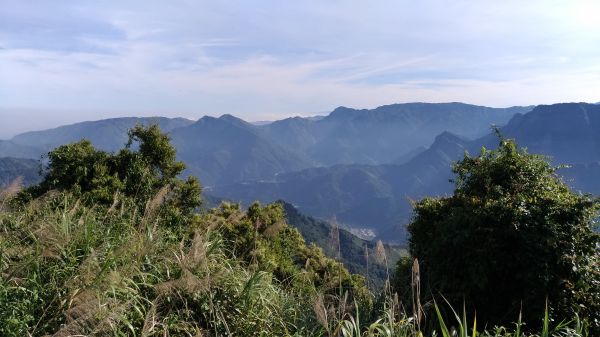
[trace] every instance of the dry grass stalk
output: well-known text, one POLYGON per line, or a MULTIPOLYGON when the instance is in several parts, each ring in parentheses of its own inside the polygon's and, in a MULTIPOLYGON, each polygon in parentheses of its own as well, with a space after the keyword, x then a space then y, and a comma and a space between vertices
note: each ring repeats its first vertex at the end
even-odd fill
POLYGON ((18 176, 18 177, 12 180, 12 182, 3 189, 0 192, 0 200, 5 200, 9 199, 14 196, 22 190, 23 186, 23 178, 22 176, 18 176))
POLYGON ((367 288, 369 288, 369 249, 367 244, 364 244, 364 256, 366 267, 366 274, 367 288))
POLYGON ((78 268, 78 277, 73 280, 77 280, 78 286, 88 286, 92 284, 96 279, 98 275, 101 271, 101 268, 98 259, 98 254, 96 250, 92 249, 90 253, 80 264, 78 268))
POLYGON ((203 236, 200 231, 196 231, 193 238, 190 249, 186 257, 188 263, 188 267, 195 269, 200 265, 206 265, 206 250, 205 241, 203 236))
POLYGON ((335 218, 329 223, 331 223, 330 232, 329 234, 331 250, 335 254, 335 258, 339 260, 341 256, 340 235, 339 226, 335 218))
POLYGON ((386 279, 384 285, 384 291, 386 292, 387 296, 391 296, 391 291, 390 278, 389 267, 386 252, 385 247, 381 240, 378 240, 376 244, 375 251, 375 260, 380 264, 384 264, 386 268, 386 279))
POLYGON ((151 336, 154 331, 157 324, 157 313, 156 309, 157 305, 156 301, 153 301, 150 308, 147 312, 146 315, 142 329, 141 334, 142 337, 146 337, 151 336))
POLYGON ((397 292, 395 292, 392 301, 392 307, 394 310, 394 312, 398 312, 399 314, 401 307, 400 309, 400 304, 399 297, 397 292))
POLYGON ((321 324, 322 327, 329 331, 328 315, 327 310, 324 303, 323 296, 322 294, 318 294, 313 304, 313 309, 315 313, 317 321, 321 324))
POLYGON ((93 336, 104 336, 113 335, 116 327, 120 321, 121 323, 127 311, 131 310, 133 305, 131 301, 128 301, 120 303, 113 299, 109 299, 106 303, 103 303, 102 307, 104 310, 96 317, 100 317, 101 319, 94 327, 93 331, 88 335, 93 336))
POLYGON ((119 202, 119 191, 115 191, 113 198, 113 201, 111 205, 107 211, 107 215, 113 213, 116 208, 119 202))
POLYGON ((147 202, 144 213, 142 223, 146 222, 149 219, 154 215, 156 211, 165 201, 171 189, 170 184, 161 188, 154 196, 154 197, 147 202))
POLYGON ((36 240, 38 244, 43 247, 42 256, 45 258, 59 258, 61 253, 64 248, 66 243, 69 242, 70 238, 67 232, 60 228, 56 226, 48 224, 41 224, 37 229, 33 230, 36 240))
POLYGON ((178 281, 177 288, 184 290, 188 293, 205 292, 209 289, 209 285, 206 279, 200 278, 195 275, 190 271, 186 269, 183 273, 182 277, 178 281))
POLYGON ((282 221, 278 221, 265 229, 263 233, 264 233, 265 237, 270 238, 275 238, 278 234, 284 227, 286 223, 282 221))
POLYGON ((304 270, 307 271, 308 271, 308 270, 310 266, 310 258, 307 258, 304 266, 304 270))
POLYGON ((182 271, 182 275, 178 279, 161 283, 155 286, 158 293, 164 295, 172 294, 178 291, 183 291, 188 293, 201 292, 205 292, 209 290, 210 286, 210 281, 207 277, 201 278, 195 275, 194 271, 201 267, 207 269, 207 261, 205 241, 203 236, 199 230, 196 231, 192 240, 191 246, 187 253, 184 252, 183 242, 179 245, 180 253, 175 255, 178 263, 182 271))
POLYGON ((48 191, 42 195, 32 200, 29 204, 29 208, 36 210, 42 209, 47 203, 47 201, 60 195, 60 191, 54 189, 48 191))
POLYGON ((69 306, 65 314, 66 320, 66 324, 62 326, 59 330, 52 335, 54 337, 67 337, 81 335, 87 335, 88 332, 93 330, 98 325, 100 317, 108 315, 109 311, 106 310, 105 306, 101 304, 99 299, 93 291, 85 290, 80 292, 76 290, 70 301, 69 306))
POLYGON ((16 195, 22 190, 23 186, 23 178, 24 177, 20 176, 16 178, 8 185, 8 186, 1 190, 0 191, 0 209, 3 209, 5 205, 6 201, 7 201, 16 195))
POLYGON ((79 207, 81 202, 79 198, 78 198, 75 203, 71 209, 68 213, 69 218, 70 217, 73 217, 75 213, 79 207))
POLYGON ((423 317, 423 311, 422 306, 420 300, 420 271, 418 259, 415 258, 412 268, 411 279, 412 294, 413 308, 413 313, 416 331, 420 331, 420 324, 423 317))
POLYGON ((383 264, 386 260, 386 253, 385 248, 381 240, 379 240, 376 242, 375 253, 375 257, 374 255, 375 261, 376 261, 380 264, 383 264))
POLYGON ((338 307, 338 316, 340 320, 343 318, 346 312, 348 297, 348 291, 344 291, 344 296, 340 299, 338 307))

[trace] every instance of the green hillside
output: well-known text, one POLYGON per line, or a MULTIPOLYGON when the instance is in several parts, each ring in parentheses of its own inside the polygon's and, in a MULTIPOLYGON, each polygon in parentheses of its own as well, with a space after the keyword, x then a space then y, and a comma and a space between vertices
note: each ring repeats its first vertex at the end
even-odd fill
POLYGON ((283 201, 278 201, 283 207, 287 223, 299 230, 307 243, 312 243, 322 248, 325 254, 342 262, 349 271, 367 277, 372 289, 381 289, 387 276, 388 278, 386 263, 390 266, 394 265, 402 255, 406 255, 406 251, 398 246, 384 245, 387 261, 377 261, 376 256, 377 242, 362 239, 346 230, 342 228, 332 226, 331 224, 300 213, 294 206, 283 201))
POLYGON ((39 182, 40 178, 39 173, 39 164, 38 160, 6 157, 0 158, 0 187, 4 187, 9 185, 16 179, 20 179, 22 185, 27 185, 39 182))
MULTIPOLYGON (((559 315, 548 307, 536 317, 545 317, 541 324, 531 320, 525 326, 519 317, 498 319, 509 328, 494 328, 473 320, 452 316, 452 306, 426 300, 435 293, 420 294, 419 261, 413 260, 410 284, 396 278, 393 290, 390 285, 387 269, 394 257, 391 248, 365 242, 344 231, 300 214, 292 206, 279 203, 263 205, 255 203, 243 211, 238 204, 225 203, 201 212, 200 184, 193 178, 178 178, 185 166, 179 161, 168 137, 156 125, 148 127, 138 126, 129 131, 130 145, 114 153, 96 149, 87 140, 65 145, 50 152, 42 181, 21 191, 11 188, 0 193, 0 336, 338 336, 397 337, 444 336, 471 334, 484 337, 544 336, 561 335, 592 337, 597 330, 592 310, 568 311, 568 316, 559 315), (355 258, 366 245, 373 273, 386 265, 386 277, 383 288, 369 290, 364 277, 348 271, 342 263, 326 256, 322 249, 305 241, 323 242, 327 232, 334 243, 328 251, 339 260, 355 258), (406 302, 393 291, 410 289, 413 298, 406 302)), ((584 269, 567 271, 565 275, 590 276, 591 280, 579 279, 574 295, 559 294, 565 301, 560 308, 579 309, 579 303, 597 306, 594 265, 596 236, 583 227, 598 204, 594 201, 585 203, 579 224, 563 223, 560 216, 553 218, 554 230, 581 229, 572 261, 584 269)), ((433 239, 421 237, 416 254, 431 253, 440 257, 433 239)), ((564 205, 588 198, 571 194, 561 183, 554 182, 566 197, 564 205)), ((432 234, 425 225, 419 225, 427 214, 422 209, 412 228, 423 228, 424 235, 432 234)), ((442 256, 460 253, 468 247, 442 251, 442 256)), ((400 276, 408 259, 403 258, 398 263, 400 276)), ((431 270, 426 258, 420 258, 425 270, 431 270)), ((513 300, 514 293, 496 294, 513 300)), ((506 203, 506 210, 521 212, 506 203)), ((443 223, 446 213, 436 213, 443 223)), ((434 237, 445 244, 446 236, 434 237)), ((466 197, 467 201, 478 203, 476 198, 466 197)), ((470 267, 468 258, 459 262, 470 267)), ((556 297, 548 299, 554 307, 556 297)), ((546 240, 538 245, 545 250, 546 240)))

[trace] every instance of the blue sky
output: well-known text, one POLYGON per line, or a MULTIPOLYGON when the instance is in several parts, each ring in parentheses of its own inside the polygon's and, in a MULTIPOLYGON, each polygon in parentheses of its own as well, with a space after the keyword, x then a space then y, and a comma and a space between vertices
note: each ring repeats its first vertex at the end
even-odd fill
POLYGON ((296 1, 193 1, 189 0, 145 1, 0 0, 0 113, 3 117, 0 138, 22 131, 77 121, 128 115, 152 115, 181 116, 196 119, 203 115, 233 114, 248 120, 274 119, 292 115, 310 115, 327 112, 340 105, 363 108, 398 102, 424 101, 431 102, 461 101, 491 106, 523 105, 571 101, 600 101, 600 1, 491 1, 375 0, 363 1, 310 0, 296 1))

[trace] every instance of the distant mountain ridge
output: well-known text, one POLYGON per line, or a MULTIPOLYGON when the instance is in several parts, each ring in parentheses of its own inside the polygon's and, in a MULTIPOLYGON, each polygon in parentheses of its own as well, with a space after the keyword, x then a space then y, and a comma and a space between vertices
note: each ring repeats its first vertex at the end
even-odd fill
POLYGON ((193 121, 182 118, 148 117, 123 117, 77 123, 46 130, 28 132, 17 135, 10 140, 11 142, 19 145, 37 149, 43 153, 48 151, 58 146, 80 140, 84 138, 89 140, 96 146, 107 151, 115 151, 123 147, 127 140, 127 130, 138 124, 158 124, 163 131, 169 132, 174 129, 192 124, 193 121))
POLYGON ((345 107, 338 107, 326 117, 316 120, 310 120, 296 117, 273 122, 265 127, 269 136, 291 147, 303 150, 309 157, 325 166, 340 164, 380 164, 392 162, 391 153, 396 158, 408 154, 414 149, 424 146, 429 146, 436 135, 444 131, 448 131, 472 138, 484 135, 492 124, 503 125, 515 114, 530 111, 533 107, 514 107, 503 109, 485 107, 460 103, 406 103, 381 106, 375 109, 353 109, 345 107))
MULTIPOLYGON (((452 184, 448 181, 452 178, 451 165, 462 157, 465 152, 475 155, 484 147, 495 148, 499 140, 493 132, 474 140, 470 140, 445 131, 437 136, 431 146, 402 165, 338 165, 330 167, 309 169, 278 176, 276 180, 223 186, 211 193, 234 200, 243 202, 254 199, 266 202, 282 198, 296 205, 303 213, 319 217, 328 218, 335 216, 338 220, 351 226, 374 228, 381 237, 402 242, 406 235, 404 226, 411 216, 410 199, 415 200, 425 196, 435 196, 452 192, 452 184)), ((515 115, 507 125, 499 129, 505 138, 516 138, 519 147, 527 147, 531 153, 538 153, 550 156, 555 164, 571 164, 572 168, 561 169, 558 173, 565 177, 565 181, 573 187, 585 193, 600 194, 600 106, 586 103, 568 103, 540 106, 527 113, 515 115)))
POLYGON ((230 115, 224 115, 218 118, 204 117, 187 127, 176 129, 171 133, 172 141, 178 151, 178 156, 188 165, 188 173, 198 176, 204 184, 212 185, 217 184, 225 184, 232 181, 258 180, 273 176, 278 173, 303 169, 315 165, 312 161, 301 154, 294 152, 266 139, 262 135, 259 128, 242 120, 230 115))
POLYGON ((22 184, 27 185, 36 183, 40 180, 39 173, 39 165, 38 161, 31 159, 4 157, 0 157, 0 189, 12 183, 17 178, 22 178, 22 184))
MULTIPOLYGON (((495 109, 456 103, 438 104, 413 103, 386 106, 370 110, 339 108, 321 119, 289 118, 264 125, 253 125, 233 116, 204 117, 197 121, 165 121, 180 158, 188 164, 188 173, 198 175, 205 186, 207 195, 247 203, 257 200, 268 202, 283 199, 295 205, 304 214, 315 217, 329 219, 334 217, 347 226, 375 230, 380 238, 392 242, 403 242, 405 234, 404 226, 411 216, 411 201, 426 196, 444 195, 452 192, 451 165, 466 152, 477 154, 482 147, 495 148, 499 139, 490 129, 490 124, 497 124, 505 138, 516 138, 518 144, 532 152, 550 156, 554 164, 568 164, 573 167, 558 171, 572 187, 585 193, 600 195, 600 104, 567 103, 503 109, 495 109), (507 117, 506 123, 489 120, 507 117), (418 141, 401 141, 412 137, 418 141)), ((21 151, 26 154, 36 148, 35 138, 45 145, 48 139, 64 139, 49 130, 0 142, 0 156, 21 151), (28 137, 30 143, 21 140, 28 137)), ((110 125, 114 122, 104 124, 98 137, 113 135, 110 143, 100 146, 122 145, 125 139, 114 136, 119 128, 110 125)), ((101 121, 86 126, 96 128, 101 121)))
POLYGON ((274 179, 277 175, 306 168, 345 164, 383 164, 410 159, 421 149, 430 145, 436 134, 446 130, 472 137, 484 134, 491 124, 505 124, 514 114, 528 111, 532 107, 517 107, 500 109, 457 103, 408 103, 388 105, 369 110, 360 110, 343 107, 338 108, 326 116, 289 118, 262 125, 255 125, 230 115, 224 115, 218 118, 206 116, 196 121, 158 117, 150 118, 118 118, 73 124, 53 129, 19 134, 9 141, 0 142, 0 156, 37 158, 56 146, 86 138, 99 148, 109 151, 114 151, 122 147, 127 139, 126 130, 138 123, 156 123, 172 136, 179 158, 188 164, 188 173, 197 175, 206 186, 216 186, 237 182, 274 179))

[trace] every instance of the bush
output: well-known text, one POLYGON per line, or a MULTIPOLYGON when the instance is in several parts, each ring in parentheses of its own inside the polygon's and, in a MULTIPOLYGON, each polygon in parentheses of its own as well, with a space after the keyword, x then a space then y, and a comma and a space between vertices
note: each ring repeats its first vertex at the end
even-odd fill
POLYGON ((116 202, 118 198, 128 198, 136 202, 138 211, 144 212, 157 211, 156 207, 160 205, 160 211, 171 214, 171 222, 181 224, 192 215, 195 209, 200 206, 200 185, 196 177, 189 177, 184 181, 177 177, 185 168, 184 164, 176 160, 176 152, 167 135, 162 133, 157 125, 146 127, 139 125, 128 131, 129 140, 125 147, 115 154, 95 149, 89 141, 85 140, 61 146, 48 153, 47 158, 48 164, 42 169, 43 179, 39 185, 30 187, 21 192, 16 199, 17 203, 24 204, 51 191, 68 191, 90 205, 110 206, 116 202))
MULTIPOLYGON (((556 169, 550 166, 544 157, 529 154, 523 149, 518 149, 514 141, 501 139, 498 149, 491 151, 483 149, 479 156, 471 157, 467 155, 453 167, 456 176, 454 196, 442 198, 426 198, 416 203, 414 217, 408 228, 410 235, 410 251, 412 256, 419 259, 424 293, 444 295, 455 306, 460 308, 465 300, 468 308, 477 313, 477 320, 497 324, 513 323, 522 311, 523 319, 533 325, 543 311, 547 299, 552 309, 551 314, 558 320, 571 319, 577 314, 588 321, 596 333, 600 333, 600 274, 599 235, 592 230, 594 220, 598 215, 599 201, 589 196, 574 193, 556 176, 556 169)), ((408 279, 400 271, 409 269, 400 264, 397 279, 408 279)))
POLYGON ((79 335, 102 336, 247 336, 322 335, 346 315, 352 302, 368 311, 371 307, 371 297, 361 276, 351 274, 338 262, 326 257, 320 248, 306 245, 299 232, 285 223, 282 206, 253 204, 245 213, 238 205, 226 204, 204 213, 196 213, 201 189, 195 179, 181 180, 177 177, 184 165, 175 161, 175 151, 157 127, 137 127, 130 132, 130 141, 126 148, 115 154, 99 151, 86 141, 62 146, 51 152, 44 179, 40 185, 28 188, 18 195, 15 209, 0 209, 0 336, 66 336, 79 335), (327 313, 326 323, 321 323, 313 309, 316 298, 327 313))

